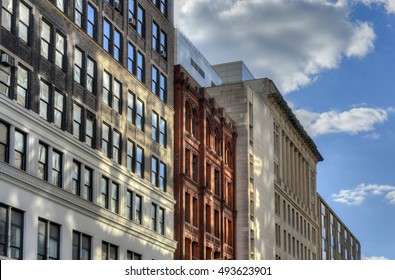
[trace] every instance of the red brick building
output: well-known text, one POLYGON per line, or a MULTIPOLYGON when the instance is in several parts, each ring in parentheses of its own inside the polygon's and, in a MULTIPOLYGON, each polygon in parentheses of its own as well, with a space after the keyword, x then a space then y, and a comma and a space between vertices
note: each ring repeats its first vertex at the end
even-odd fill
POLYGON ((175 239, 179 242, 175 254, 175 259, 235 259, 235 243, 236 208, 235 201, 235 159, 236 139, 237 135, 232 121, 226 114, 223 108, 219 107, 215 102, 181 66, 177 65, 175 69, 174 87, 175 91, 175 125, 174 129, 175 163, 175 194, 176 204, 174 221, 175 225, 175 239))

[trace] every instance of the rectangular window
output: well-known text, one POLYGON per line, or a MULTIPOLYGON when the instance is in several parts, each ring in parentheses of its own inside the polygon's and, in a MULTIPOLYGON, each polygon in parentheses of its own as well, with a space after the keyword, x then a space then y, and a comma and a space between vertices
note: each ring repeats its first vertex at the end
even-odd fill
POLYGON ((83 68, 82 70, 83 64, 83 53, 77 48, 75 48, 74 51, 74 81, 78 83, 78 84, 82 84, 82 78, 83 68))
POLYGON ((72 166, 72 193, 79 196, 80 194, 81 175, 81 165, 79 162, 75 161, 73 161, 72 166))
POLYGON ((55 42, 55 65, 62 69, 63 69, 64 65, 65 47, 65 40, 64 36, 57 32, 56 31, 55 42))
POLYGON ((49 60, 49 54, 51 39, 51 26, 44 21, 42 21, 41 24, 41 56, 48 60, 49 60))
POLYGON ((154 66, 152 66, 152 77, 151 90, 154 94, 159 95, 158 93, 159 87, 158 88, 159 78, 159 74, 158 69, 154 66))
POLYGON ((104 208, 108 209, 109 207, 108 199, 109 191, 109 179, 105 177, 102 177, 101 184, 101 196, 100 205, 104 208))
POLYGON ((164 76, 161 72, 160 77, 160 85, 159 96, 160 100, 166 103, 167 97, 167 80, 166 76, 164 76))
POLYGON ((22 67, 18 68, 17 89, 17 102, 21 105, 25 107, 27 107, 28 106, 27 101, 29 97, 30 87, 29 71, 22 67))
POLYGON ((113 160, 120 164, 121 162, 121 134, 118 132, 114 130, 113 133, 113 137, 112 141, 113 147, 112 145, 113 160))
POLYGON ((129 23, 133 25, 131 26, 135 26, 136 25, 135 22, 135 17, 136 19, 135 12, 135 0, 128 0, 128 15, 129 23))
POLYGON ((40 260, 48 260, 46 259, 59 260, 60 258, 60 225, 41 219, 39 219, 38 224, 38 232, 37 259, 40 260))
POLYGON ((38 178, 42 179, 43 180, 48 180, 48 146, 42 143, 39 143, 38 152, 38 178))
POLYGON ((135 95, 131 92, 129 90, 128 95, 128 100, 127 117, 129 122, 134 123, 135 123, 135 95))
POLYGON ((219 238, 220 227, 219 222, 220 221, 219 216, 219 212, 218 210, 214 210, 214 236, 218 238, 219 238))
POLYGON ((88 3, 87 8, 87 14, 88 12, 87 18, 87 22, 86 31, 88 35, 89 36, 94 39, 95 39, 95 35, 96 15, 96 11, 93 7, 93 6, 88 3))
POLYGON ((157 23, 153 22, 152 25, 152 49, 159 51, 159 38, 160 36, 159 31, 159 27, 157 23))
POLYGON ((114 84, 113 101, 113 108, 117 113, 121 113, 121 102, 122 90, 122 86, 120 82, 116 80, 114 80, 114 84))
POLYGON ((154 203, 152 203, 151 206, 151 230, 156 231, 157 231, 157 205, 154 203))
POLYGON ((91 260, 91 236, 75 231, 73 231, 72 250, 72 259, 75 260, 91 260))
POLYGON ((127 260, 142 260, 142 255, 128 250, 127 253, 127 260))
POLYGON ((158 134, 159 118, 158 114, 153 111, 152 114, 152 134, 152 140, 157 141, 158 141, 158 134))
POLYGON ((138 195, 136 195, 135 198, 135 222, 139 224, 143 223, 142 222, 142 197, 138 195))
POLYGON ((87 145, 93 148, 95 147, 94 142, 95 144, 95 135, 94 137, 95 129, 95 117, 92 113, 88 112, 87 112, 85 128, 85 141, 87 145))
POLYGON ((137 31, 140 36, 145 37, 145 12, 143 8, 139 5, 138 4, 137 19, 137 31))
POLYGON ((158 159, 155 157, 151 157, 151 182, 154 186, 158 186, 158 159))
POLYGON ((63 125, 63 118, 64 102, 64 98, 63 94, 56 90, 55 89, 54 108, 54 124, 58 127, 62 129, 63 125))
POLYGON ((30 18, 31 10, 28 6, 21 2, 19 4, 19 34, 18 34, 20 39, 28 44, 29 36, 30 18))
POLYGON ((56 5, 63 13, 64 11, 65 6, 64 4, 64 0, 56 0, 55 3, 56 1, 56 5))
POLYGON ((121 56, 122 52, 121 48, 122 44, 122 38, 120 32, 115 29, 114 30, 113 54, 114 59, 115 59, 120 62, 121 60, 121 56))
POLYGON ((129 41, 128 46, 128 63, 127 68, 128 66, 128 71, 133 74, 135 74, 135 63, 136 49, 129 41))
POLYGON ((116 183, 112 182, 111 195, 111 211, 115 213, 119 213, 119 185, 116 183))
POLYGON ((167 174, 167 170, 166 165, 162 162, 160 162, 159 167, 159 187, 162 191, 166 191, 167 174))
POLYGON ((62 186, 62 155, 61 153, 54 150, 52 154, 52 183, 56 186, 61 188, 62 186))
POLYGON ((81 135, 82 119, 82 109, 80 106, 75 103, 73 105, 73 134, 77 139, 81 139, 81 135))
POLYGON ((92 201, 93 180, 93 170, 87 167, 85 167, 84 174, 84 184, 83 189, 81 193, 81 197, 89 201, 92 201))
POLYGON ((139 98, 137 101, 137 109, 136 122, 137 128, 143 131, 144 131, 144 103, 139 98))
POLYGON ((134 170, 134 143, 130 140, 128 138, 127 147, 127 168, 131 171, 133 172, 134 170))
POLYGON ((103 74, 103 103, 109 106, 110 106, 111 88, 111 75, 104 71, 103 74))
POLYGON ((216 195, 219 196, 220 196, 220 187, 221 189, 220 182, 220 171, 216 169, 214 171, 214 190, 216 195))
POLYGON ((127 192, 127 214, 126 214, 128 219, 133 220, 133 192, 129 190, 127 192))
POLYGON ((14 167, 19 168, 17 169, 25 170, 26 166, 26 136, 25 134, 21 132, 16 130, 15 133, 15 141, 14 160, 14 167))
POLYGON ((5 72, 4 71, 0 69, 0 94, 3 94, 7 96, 8 98, 10 95, 11 77, 11 76, 9 73, 5 72))
POLYGON ((162 30, 161 29, 160 36, 160 52, 161 56, 166 58, 167 54, 167 34, 162 30))
POLYGON ((198 180, 198 156, 194 154, 192 156, 192 178, 196 183, 198 180))
POLYGON ((95 92, 96 86, 95 87, 96 71, 96 62, 92 59, 88 57, 86 61, 86 73, 87 77, 86 78, 86 88, 90 93, 95 94, 96 90, 95 92))
POLYGON ((167 0, 160 0, 160 6, 159 8, 161 12, 164 16, 167 16, 167 0))
POLYGON ((83 1, 81 0, 75 0, 75 18, 74 23, 75 21, 76 25, 82 28, 83 10, 83 1))
POLYGON ((138 79, 139 80, 144 83, 145 81, 145 60, 144 55, 140 52, 138 52, 137 59, 137 71, 136 75, 138 79))
POLYGON ((118 246, 102 241, 102 260, 117 260, 118 258, 118 246))
POLYGON ((39 115, 46 120, 48 120, 48 116, 49 98, 49 90, 50 92, 49 86, 47 83, 41 80, 40 81, 40 96, 39 111, 39 115))
POLYGON ((3 0, 2 3, 2 18, 1 25, 9 31, 11 31, 12 26, 13 8, 13 0, 3 0))
POLYGON ((0 255, 12 258, 13 259, 23 259, 23 217, 23 212, 14 208, 1 204, 0 205, 0 255))
POLYGON ((160 118, 159 129, 159 142, 162 146, 166 147, 167 141, 167 127, 166 120, 165 120, 162 118, 160 118))
POLYGON ((138 176, 142 178, 144 177, 144 151, 141 147, 137 146, 136 151, 136 156, 135 171, 138 176))
POLYGON ((103 19, 103 48, 106 52, 110 53, 110 49, 111 35, 111 26, 109 22, 105 19, 103 19))
POLYGON ((107 124, 103 123, 102 132, 102 152, 108 157, 110 157, 110 128, 107 124))
POLYGON ((165 234, 165 210, 163 208, 159 207, 159 233, 163 235, 165 234))

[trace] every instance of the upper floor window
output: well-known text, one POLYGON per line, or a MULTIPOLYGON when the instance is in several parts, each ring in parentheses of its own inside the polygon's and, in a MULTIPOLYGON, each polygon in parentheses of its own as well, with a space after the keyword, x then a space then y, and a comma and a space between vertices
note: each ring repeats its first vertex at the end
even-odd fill
POLYGON ((1 122, 0 123, 0 161, 7 162, 8 162, 9 146, 9 126, 1 122))
POLYGON ((17 130, 15 130, 15 140, 14 159, 14 167, 19 168, 17 169, 25 170, 26 168, 26 135, 23 133, 17 130))
POLYGON ((40 116, 44 118, 46 120, 48 120, 48 116, 49 110, 48 111, 49 105, 50 89, 48 84, 42 80, 40 80, 40 95, 39 112, 40 116))
POLYGON ((107 124, 103 123, 102 132, 102 151, 105 155, 109 157, 110 155, 110 128, 107 124))
POLYGON ((113 137, 112 142, 113 146, 112 147, 113 156, 113 160, 117 162, 117 163, 121 163, 121 134, 118 132, 114 130, 113 133, 113 137))
POLYGON ((93 170, 87 167, 85 167, 84 174, 84 184, 81 193, 81 197, 89 201, 92 201, 93 182, 93 170))
POLYGON ((83 0, 76 0, 75 3, 75 9, 74 22, 88 34, 91 38, 95 39, 96 17, 96 10, 88 1, 85 6, 85 4, 83 0))
POLYGON ((28 101, 27 103, 29 96, 31 87, 30 84, 30 72, 26 69, 24 67, 20 66, 18 69, 17 84, 17 102, 21 105, 25 107, 28 107, 28 101))
POLYGON ((162 73, 160 75, 160 85, 159 96, 160 100, 166 103, 167 97, 167 80, 166 76, 162 73))
POLYGON ((82 232, 73 231, 72 246, 72 259, 75 260, 90 260, 91 258, 91 236, 81 233, 82 232))
POLYGON ((31 11, 30 7, 21 2, 19 4, 19 34, 18 34, 20 39, 27 43, 29 42, 29 31, 30 25, 31 11))
POLYGON ((139 5, 138 4, 137 17, 137 31, 140 36, 145 37, 145 10, 139 5))
POLYGON ((104 50, 112 55, 114 59, 118 60, 116 61, 121 61, 122 47, 122 38, 121 33, 110 24, 110 22, 105 19, 103 19, 103 46, 104 50))
POLYGON ((52 182, 55 186, 60 187, 62 187, 62 155, 61 153, 54 150, 52 154, 52 182))
POLYGON ((38 178, 42 179, 43 180, 47 180, 48 178, 48 146, 40 142, 39 144, 38 153, 38 178))
POLYGON ((74 51, 74 81, 78 83, 78 84, 82 84, 83 65, 83 55, 82 51, 77 48, 75 48, 74 51))
POLYGON ((128 121, 132 123, 135 123, 135 110, 136 112, 135 103, 135 95, 131 92, 129 90, 128 95, 128 100, 127 117, 128 121))
POLYGON ((129 41, 128 46, 128 65, 127 63, 128 70, 130 73, 135 74, 136 72, 135 58, 136 56, 136 49, 134 45, 132 45, 129 41))
POLYGON ((55 37, 55 43, 56 41, 55 48, 55 65, 62 69, 64 68, 64 64, 66 48, 65 45, 66 40, 64 36, 58 32, 56 32, 55 37))
POLYGON ((65 0, 55 0, 56 5, 63 13, 65 10, 65 0))
POLYGON ((7 96, 8 98, 10 95, 11 81, 11 77, 10 73, 6 72, 1 69, 0 70, 0 94, 3 94, 7 96))
POLYGON ((51 260, 60 259, 60 225, 54 223, 43 219, 39 219, 38 223, 37 248, 37 259, 40 260, 53 259, 51 260))
POLYGON ((134 27, 136 24, 135 20, 136 18, 136 14, 135 9, 136 11, 136 5, 135 0, 128 0, 128 17, 129 23, 133 25, 134 27))
POLYGON ((135 171, 136 173, 139 177, 144 178, 144 151, 141 147, 137 146, 136 149, 136 154, 135 171))
POLYGON ((24 229, 23 220, 23 212, 15 208, 0 204, 0 255, 8 257, 15 259, 23 259, 23 227, 24 229))
POLYGON ((9 31, 11 31, 12 25, 13 10, 14 6, 13 4, 13 0, 3 0, 2 3, 2 18, 1 25, 9 31))
POLYGON ((159 123, 159 143, 163 146, 165 147, 167 143, 167 125, 166 120, 161 117, 159 123))
POLYGON ((167 16, 168 5, 167 0, 151 0, 152 2, 159 10, 164 16, 167 16))
POLYGON ((105 71, 103 73, 103 103, 109 106, 110 106, 111 88, 112 88, 111 84, 112 80, 111 75, 105 71))
POLYGON ((136 75, 138 79, 139 80, 144 83, 145 81, 145 59, 144 55, 140 52, 138 52, 137 57, 137 66, 136 75))
POLYGON ((102 260, 117 260, 118 258, 118 246, 111 244, 107 242, 103 241, 102 244, 102 260))
POLYGON ((140 130, 144 131, 144 118, 145 120, 144 113, 144 103, 139 98, 137 101, 137 108, 136 113, 137 111, 136 118, 136 125, 140 130))

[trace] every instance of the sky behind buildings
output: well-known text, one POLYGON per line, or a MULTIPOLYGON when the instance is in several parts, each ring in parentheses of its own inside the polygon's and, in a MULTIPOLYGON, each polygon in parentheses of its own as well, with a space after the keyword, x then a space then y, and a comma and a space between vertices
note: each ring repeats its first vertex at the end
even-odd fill
POLYGON ((395 55, 395 0, 246 0, 177 0, 175 4, 176 27, 183 31, 212 64, 243 60, 256 78, 268 77, 274 81, 305 128, 316 143, 325 160, 318 164, 318 191, 331 207, 361 242, 363 259, 395 259, 395 55))

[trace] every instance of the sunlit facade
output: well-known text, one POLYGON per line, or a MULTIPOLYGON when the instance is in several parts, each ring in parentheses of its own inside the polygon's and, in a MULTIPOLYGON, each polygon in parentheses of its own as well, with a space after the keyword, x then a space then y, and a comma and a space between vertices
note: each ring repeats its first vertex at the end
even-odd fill
POLYGON ((173 91, 173 56, 174 50, 173 1, 119 0, 38 0, 34 1, 4 0, 1 4, 0 49, 1 53, 0 72, 0 259, 173 259, 177 244, 174 238, 174 191, 173 164, 174 158, 173 129, 174 108, 173 91))
POLYGON ((326 260, 361 260, 361 246, 359 241, 324 200, 320 195, 316 195, 318 199, 317 210, 320 216, 320 230, 321 234, 320 251, 321 259, 326 260))
POLYGON ((208 94, 214 97, 220 105, 224 107, 235 123, 238 135, 236 150, 236 198, 237 212, 236 233, 237 259, 318 259, 319 226, 315 203, 316 199, 316 165, 322 158, 313 142, 301 126, 284 100, 272 81, 268 79, 249 79, 253 76, 245 70, 244 64, 239 62, 226 65, 220 65, 217 70, 225 84, 207 89, 208 94))

